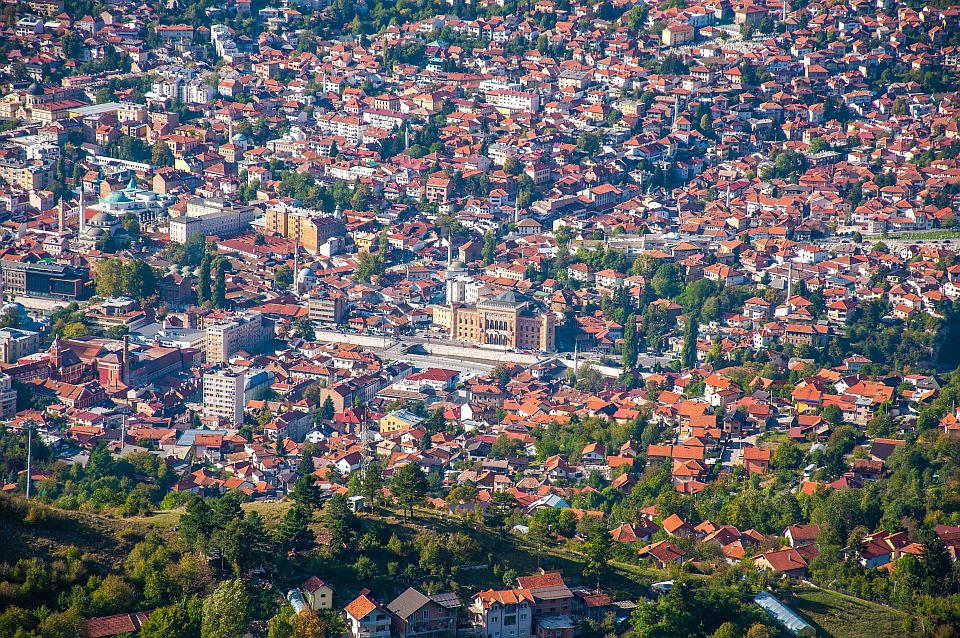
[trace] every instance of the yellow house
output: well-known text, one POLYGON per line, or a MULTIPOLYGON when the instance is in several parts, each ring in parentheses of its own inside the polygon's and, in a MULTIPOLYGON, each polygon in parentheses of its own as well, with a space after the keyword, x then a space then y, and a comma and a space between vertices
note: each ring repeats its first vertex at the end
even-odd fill
POLYGON ((315 576, 311 576, 301 587, 305 599, 312 609, 317 610, 328 609, 332 609, 333 592, 332 588, 327 584, 315 576))
POLYGON ((424 420, 408 410, 402 409, 390 413, 381 418, 378 423, 381 434, 386 434, 398 432, 410 429, 416 426, 424 420))

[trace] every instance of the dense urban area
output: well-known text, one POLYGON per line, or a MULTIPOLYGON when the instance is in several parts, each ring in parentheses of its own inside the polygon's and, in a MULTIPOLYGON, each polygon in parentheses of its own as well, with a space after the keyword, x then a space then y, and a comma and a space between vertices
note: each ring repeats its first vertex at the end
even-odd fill
POLYGON ((960 6, 938 0, 4 0, 0 28, 0 638, 602 638, 959 637, 960 620, 960 6))

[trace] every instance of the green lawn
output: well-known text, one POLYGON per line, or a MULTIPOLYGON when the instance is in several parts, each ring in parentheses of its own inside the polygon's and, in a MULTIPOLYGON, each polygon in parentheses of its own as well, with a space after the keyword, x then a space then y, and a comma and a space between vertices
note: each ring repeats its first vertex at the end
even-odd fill
POLYGON ((902 638, 907 635, 902 624, 906 616, 903 612, 881 605, 828 590, 810 588, 796 591, 796 598, 782 600, 792 609, 797 612, 816 628, 819 636, 827 636, 837 638, 859 637, 874 638, 902 638))
MULTIPOLYGON (((161 530, 171 530, 175 529, 183 512, 183 507, 171 510, 159 510, 147 516, 130 518, 126 520, 142 524, 149 528, 161 530)), ((256 511, 261 515, 268 526, 274 526, 292 504, 289 500, 282 501, 270 501, 245 503, 241 506, 247 511, 256 511)))
POLYGON ((899 240, 903 241, 914 240, 935 240, 956 239, 960 238, 960 229, 942 229, 940 230, 935 230, 915 232, 891 233, 886 236, 878 235, 864 236, 865 240, 873 241, 892 240, 899 240))

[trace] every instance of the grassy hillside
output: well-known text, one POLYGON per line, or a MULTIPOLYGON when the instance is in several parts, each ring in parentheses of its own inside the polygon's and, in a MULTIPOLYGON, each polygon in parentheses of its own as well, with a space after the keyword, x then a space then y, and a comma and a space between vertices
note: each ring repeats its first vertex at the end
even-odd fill
MULTIPOLYGON (((122 570, 123 561, 135 544, 151 531, 173 534, 182 513, 178 510, 159 512, 147 517, 121 519, 28 505, 21 499, 0 497, 0 535, 5 551, 1 560, 11 565, 22 559, 36 558, 48 562, 57 562, 70 547, 75 547, 88 559, 92 569, 103 574, 122 570)), ((383 524, 405 541, 427 532, 466 534, 479 543, 487 560, 461 568, 455 579, 462 593, 503 586, 503 577, 493 571, 493 565, 511 569, 519 574, 532 573, 540 567, 561 571, 572 581, 579 579, 584 564, 579 553, 568 548, 544 548, 535 546, 524 538, 508 534, 504 536, 485 528, 477 529, 460 519, 427 510, 418 510, 414 519, 404 520, 394 511, 382 510, 379 514, 362 516, 370 523, 383 524)), ((887 607, 827 590, 807 588, 795 591, 795 597, 783 600, 816 627, 819 636, 838 638, 865 636, 872 638, 893 638, 905 635, 902 627, 905 614, 887 607)), ((649 595, 649 584, 670 578, 671 574, 646 566, 614 560, 610 562, 611 572, 602 585, 617 599, 636 599, 649 595)), ((286 502, 244 504, 244 509, 257 510, 272 527, 291 505, 286 502)), ((349 580, 338 583, 338 574, 344 571, 313 563, 310 567, 341 590, 337 594, 348 595, 356 591, 357 583, 349 580)), ((283 584, 297 584, 299 573, 283 584)), ((386 597, 396 592, 379 592, 386 597)))
POLYGON ((786 602, 816 628, 819 636, 829 636, 837 638, 852 636, 860 636, 872 638, 900 638, 907 635, 903 629, 903 622, 906 616, 903 612, 881 605, 828 590, 810 588, 797 591, 795 599, 786 602))

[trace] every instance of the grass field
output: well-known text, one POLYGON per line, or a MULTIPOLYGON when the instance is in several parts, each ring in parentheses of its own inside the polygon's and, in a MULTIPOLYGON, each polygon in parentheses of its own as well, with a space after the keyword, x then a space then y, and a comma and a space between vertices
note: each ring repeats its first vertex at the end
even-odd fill
MULTIPOLYGON (((143 525, 146 529, 169 530, 175 529, 183 512, 183 507, 171 510, 159 510, 147 516, 125 519, 137 525, 143 525)), ((256 511, 261 515, 268 526, 273 526, 281 519, 283 515, 291 506, 291 501, 262 501, 242 504, 243 509, 247 511, 256 511)))
POLYGON ((865 240, 873 241, 894 240, 906 241, 913 240, 923 240, 927 241, 932 240, 960 239, 960 229, 952 229, 944 230, 935 230, 915 232, 893 233, 886 236, 876 235, 864 236, 865 240))
POLYGON ((857 637, 880 638, 902 638, 907 635, 903 628, 903 622, 906 616, 903 612, 881 605, 836 592, 820 589, 811 588, 796 591, 796 598, 785 602, 815 627, 819 636, 827 636, 835 638, 857 637))

